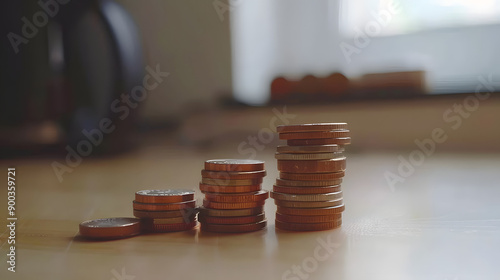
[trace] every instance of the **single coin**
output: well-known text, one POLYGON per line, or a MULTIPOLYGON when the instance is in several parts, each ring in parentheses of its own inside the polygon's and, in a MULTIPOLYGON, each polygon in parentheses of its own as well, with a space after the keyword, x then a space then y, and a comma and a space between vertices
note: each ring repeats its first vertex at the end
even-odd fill
POLYGON ((164 204, 156 203, 142 203, 135 201, 133 201, 133 209, 136 210, 157 211, 165 211, 178 210, 188 208, 195 208, 195 200, 191 200, 191 201, 180 202, 176 203, 162 203, 164 204))
POLYGON ((206 178, 202 178, 202 179, 201 183, 204 184, 222 186, 240 186, 257 185, 262 183, 263 179, 261 178, 249 179, 236 180, 238 179, 218 179, 206 178))
POLYGON ((266 200, 269 196, 269 192, 264 190, 263 190, 256 192, 252 193, 232 194, 223 194, 225 195, 214 193, 205 193, 205 199, 209 201, 216 202, 226 202, 233 203, 250 202, 254 202, 266 200))
POLYGON ((277 153, 275 154, 275 158, 279 160, 318 160, 333 159, 337 159, 343 157, 342 153, 337 152, 339 153, 322 153, 302 154, 289 154, 277 153))
POLYGON ((341 219, 335 221, 323 223, 287 223, 276 220, 275 223, 276 228, 278 228, 282 230, 297 231, 314 231, 327 230, 334 229, 340 227, 342 223, 341 219))
POLYGON ((346 159, 347 158, 343 157, 338 159, 325 160, 309 161, 304 161, 278 160, 277 162, 278 170, 282 172, 293 173, 329 173, 343 171, 346 169, 346 159))
POLYGON ((341 138, 350 137, 350 131, 348 130, 335 130, 331 131, 309 132, 301 132, 283 133, 279 133, 279 139, 287 140, 296 139, 315 139, 336 138, 341 138))
POLYGON ((267 174, 265 170, 256 171, 238 172, 217 171, 213 171, 203 170, 201 172, 203 178, 222 179, 224 180, 235 179, 239 180, 244 179, 252 179, 265 177, 267 174))
POLYGON ((342 214, 341 213, 328 215, 314 216, 307 216, 287 215, 276 212, 276 220, 278 220, 284 223, 323 223, 336 221, 342 218, 342 214))
POLYGON ((244 209, 225 210, 215 209, 211 209, 203 207, 200 207, 200 215, 206 216, 217 217, 232 217, 251 216, 260 214, 264 213, 264 209, 263 206, 259 206, 259 207, 244 209))
POLYGON ((285 201, 303 201, 318 202, 329 201, 338 199, 342 198, 343 193, 340 191, 338 192, 322 194, 314 194, 300 195, 281 193, 275 192, 271 192, 271 196, 273 199, 285 201))
POLYGON ((345 137, 343 138, 334 138, 312 139, 293 139, 287 140, 287 145, 292 146, 305 146, 312 145, 310 146, 325 145, 330 145, 335 144, 340 146, 341 145, 347 145, 351 143, 351 138, 349 137, 345 137))
POLYGON ((183 208, 185 209, 166 211, 153 211, 133 210, 133 212, 135 217, 140 218, 160 219, 169 218, 176 218, 181 217, 185 219, 186 220, 193 216, 195 216, 199 212, 198 208, 183 208))
POLYGON ((277 146, 277 153, 296 154, 300 154, 307 153, 305 154, 314 153, 334 153, 343 152, 344 148, 339 146, 335 144, 331 145, 327 145, 309 146, 289 146, 285 145, 281 146, 277 146))
POLYGON ((254 192, 258 191, 262 189, 262 186, 259 184, 255 185, 243 186, 227 186, 209 185, 201 183, 199 184, 200 190, 204 193, 208 192, 211 193, 243 193, 254 192))
POLYGON ((339 171, 341 172, 327 173, 292 173, 280 172, 279 177, 280 175, 280 179, 299 181, 323 181, 339 179, 345 176, 345 172, 343 171, 339 171))
POLYGON ((215 159, 213 160, 207 160, 205 163, 205 170, 214 171, 227 171, 231 172, 252 171, 259 171, 264 170, 264 161, 255 160, 235 159, 215 159))
POLYGON ((339 213, 343 212, 345 209, 345 205, 340 205, 340 206, 321 208, 298 208, 282 207, 278 206, 277 208, 277 212, 287 215, 311 216, 322 215, 327 215, 339 213))
POLYGON ((219 224, 247 224, 256 223, 265 220, 265 216, 264 214, 261 214, 252 216, 234 217, 214 217, 202 215, 199 216, 199 219, 200 223, 219 224))
POLYGON ((254 208, 265 205, 265 201, 249 202, 230 203, 216 202, 209 201, 205 199, 203 201, 203 206, 207 208, 216 209, 239 209, 254 208))
POLYGON ((166 224, 156 224, 150 221, 147 221, 142 223, 144 231, 153 233, 174 232, 179 231, 183 231, 191 229, 195 227, 198 221, 194 221, 189 223, 166 224))
POLYGON ((103 219, 90 220, 86 221, 79 224, 79 229, 80 235, 88 238, 101 239, 111 239, 124 238, 140 234, 141 230, 141 223, 140 219, 132 218, 107 218, 103 219))
POLYGON ((327 186, 338 185, 342 183, 342 179, 337 179, 321 181, 302 181, 290 180, 276 179, 276 185, 281 186, 285 186, 306 187, 316 187, 327 186))
POLYGON ((265 220, 260 222, 247 224, 229 225, 213 224, 205 223, 201 224, 201 229, 202 231, 222 233, 233 233, 250 232, 260 230, 266 227, 267 223, 267 221, 265 220))
POLYGON ((194 191, 188 190, 183 190, 165 189, 163 190, 142 190, 135 193, 135 201, 143 203, 171 203, 187 201, 194 199, 194 191))
POLYGON ((343 205, 343 199, 341 198, 339 199, 332 200, 326 201, 289 201, 279 200, 275 199, 274 201, 277 206, 292 208, 318 208, 333 207, 343 205))
POLYGON ((347 129, 347 123, 313 123, 312 124, 308 124, 286 125, 281 125, 277 127, 277 132, 279 133, 298 132, 317 131, 321 131, 342 130, 347 129))
POLYGON ((341 186, 339 185, 320 187, 294 187, 280 186, 274 185, 273 187, 273 191, 276 192, 290 194, 321 194, 328 193, 337 192, 341 190, 341 186))

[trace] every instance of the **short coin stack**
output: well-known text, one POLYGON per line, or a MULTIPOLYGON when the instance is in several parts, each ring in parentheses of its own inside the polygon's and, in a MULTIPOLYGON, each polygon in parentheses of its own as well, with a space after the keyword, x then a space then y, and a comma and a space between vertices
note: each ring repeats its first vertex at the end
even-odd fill
POLYGON ((276 220, 276 227, 283 230, 306 231, 325 230, 339 227, 343 223, 341 214, 344 210, 343 195, 340 184, 345 173, 346 159, 342 154, 345 145, 350 144, 350 134, 346 123, 319 123, 296 125, 278 126, 277 130, 281 139, 287 140, 287 146, 278 146, 276 156, 280 177, 276 180, 271 197, 275 199, 277 207, 276 220))
POLYGON ((168 190, 143 190, 136 192, 134 201, 133 202, 134 216, 140 218, 143 230, 147 232, 168 232, 188 230, 193 228, 197 224, 196 215, 197 211, 194 198, 194 191, 186 190, 168 190))
POLYGON ((205 195, 203 202, 203 207, 200 208, 199 219, 202 231, 225 233, 232 233, 256 231, 266 227, 267 223, 264 212, 264 207, 265 201, 269 196, 269 192, 262 190, 261 184, 266 173, 263 161, 253 160, 223 159, 209 160, 205 162, 205 168, 202 172, 202 180, 200 183, 200 189, 205 195))

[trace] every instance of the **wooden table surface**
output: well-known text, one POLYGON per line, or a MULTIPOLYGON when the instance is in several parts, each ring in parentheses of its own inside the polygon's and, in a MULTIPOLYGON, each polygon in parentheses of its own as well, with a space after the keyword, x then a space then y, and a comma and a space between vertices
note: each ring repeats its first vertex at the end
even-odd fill
MULTIPOLYGON (((212 234, 200 232, 198 228, 185 232, 144 235, 122 240, 95 242, 86 241, 77 237, 78 225, 83 220, 107 217, 132 216, 132 201, 136 190, 152 188, 188 188, 197 190, 197 200, 202 201, 198 186, 204 159, 240 157, 236 151, 223 152, 214 150, 199 151, 186 147, 149 147, 123 156, 100 159, 87 159, 71 173, 65 174, 61 183, 56 178, 50 164, 54 160, 42 159, 0 161, 6 181, 7 166, 16 166, 17 198, 17 273, 7 271, 6 259, 8 231, 3 230, 0 240, 2 256, 0 279, 114 279, 118 280, 183 279, 413 279, 500 279, 500 154, 436 154, 430 157, 404 181, 391 190, 384 176, 386 171, 396 172, 399 153, 361 154, 348 154, 348 167, 343 186, 346 208, 341 229, 316 232, 288 232, 275 229, 274 222, 275 205, 270 198, 265 205, 269 225, 265 230, 243 234, 212 234)), ((272 146, 259 153, 258 158, 266 161, 267 176, 264 181, 264 188, 270 190, 278 174, 272 146)), ((0 217, 5 222, 7 217, 6 184, 3 184, 0 217)))

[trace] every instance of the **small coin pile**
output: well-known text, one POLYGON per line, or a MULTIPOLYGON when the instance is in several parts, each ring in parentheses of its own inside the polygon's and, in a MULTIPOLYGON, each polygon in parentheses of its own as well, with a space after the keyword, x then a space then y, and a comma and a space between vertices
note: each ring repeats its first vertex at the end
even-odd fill
POLYGON ((199 185, 201 191, 205 196, 203 203, 198 216, 201 226, 202 231, 222 233, 233 233, 257 231, 266 227, 267 223, 264 212, 264 207, 265 201, 269 196, 268 191, 262 190, 262 186, 263 178, 266 174, 263 161, 253 160, 223 159, 218 159, 214 160, 206 160, 204 169, 201 172, 202 176, 202 180, 199 185))
POLYGON ((287 145, 277 147, 277 152, 275 156, 280 174, 274 186, 271 195, 277 205, 276 220, 276 227, 283 230, 306 231, 326 230, 339 227, 342 223, 342 218, 341 214, 344 210, 343 194, 341 188, 341 183, 345 173, 346 159, 342 154, 345 145, 350 144, 351 138, 346 123, 319 123, 317 124, 287 125, 277 127, 280 139, 287 140, 287 145))
POLYGON ((165 190, 142 190, 135 193, 135 199, 133 203, 134 216, 141 219, 142 229, 147 232, 168 232, 188 230, 196 226, 197 222, 196 217, 197 211, 194 198, 194 191, 186 190, 175 190, 167 189, 165 190))

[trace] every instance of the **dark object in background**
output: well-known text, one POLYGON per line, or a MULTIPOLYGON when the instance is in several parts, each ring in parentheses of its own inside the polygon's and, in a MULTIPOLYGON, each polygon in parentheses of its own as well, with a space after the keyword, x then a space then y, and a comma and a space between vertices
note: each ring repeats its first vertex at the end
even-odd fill
POLYGON ((0 93, 0 155, 32 154, 49 150, 66 153, 65 146, 70 145, 74 150, 81 139, 87 139, 82 130, 92 131, 100 128, 100 122, 106 118, 110 119, 115 128, 110 134, 103 133, 103 142, 93 146, 93 153, 120 152, 133 146, 133 135, 137 109, 130 109, 127 117, 121 120, 122 112, 116 113, 112 111, 111 105, 114 100, 121 100, 121 93, 129 94, 134 86, 142 85, 144 73, 144 64, 141 43, 137 28, 130 16, 121 6, 110 0, 74 1, 63 0, 40 1, 53 4, 44 7, 37 1, 6 1, 1 16, 2 54, 0 93), (11 40, 17 35, 23 43, 11 40))

